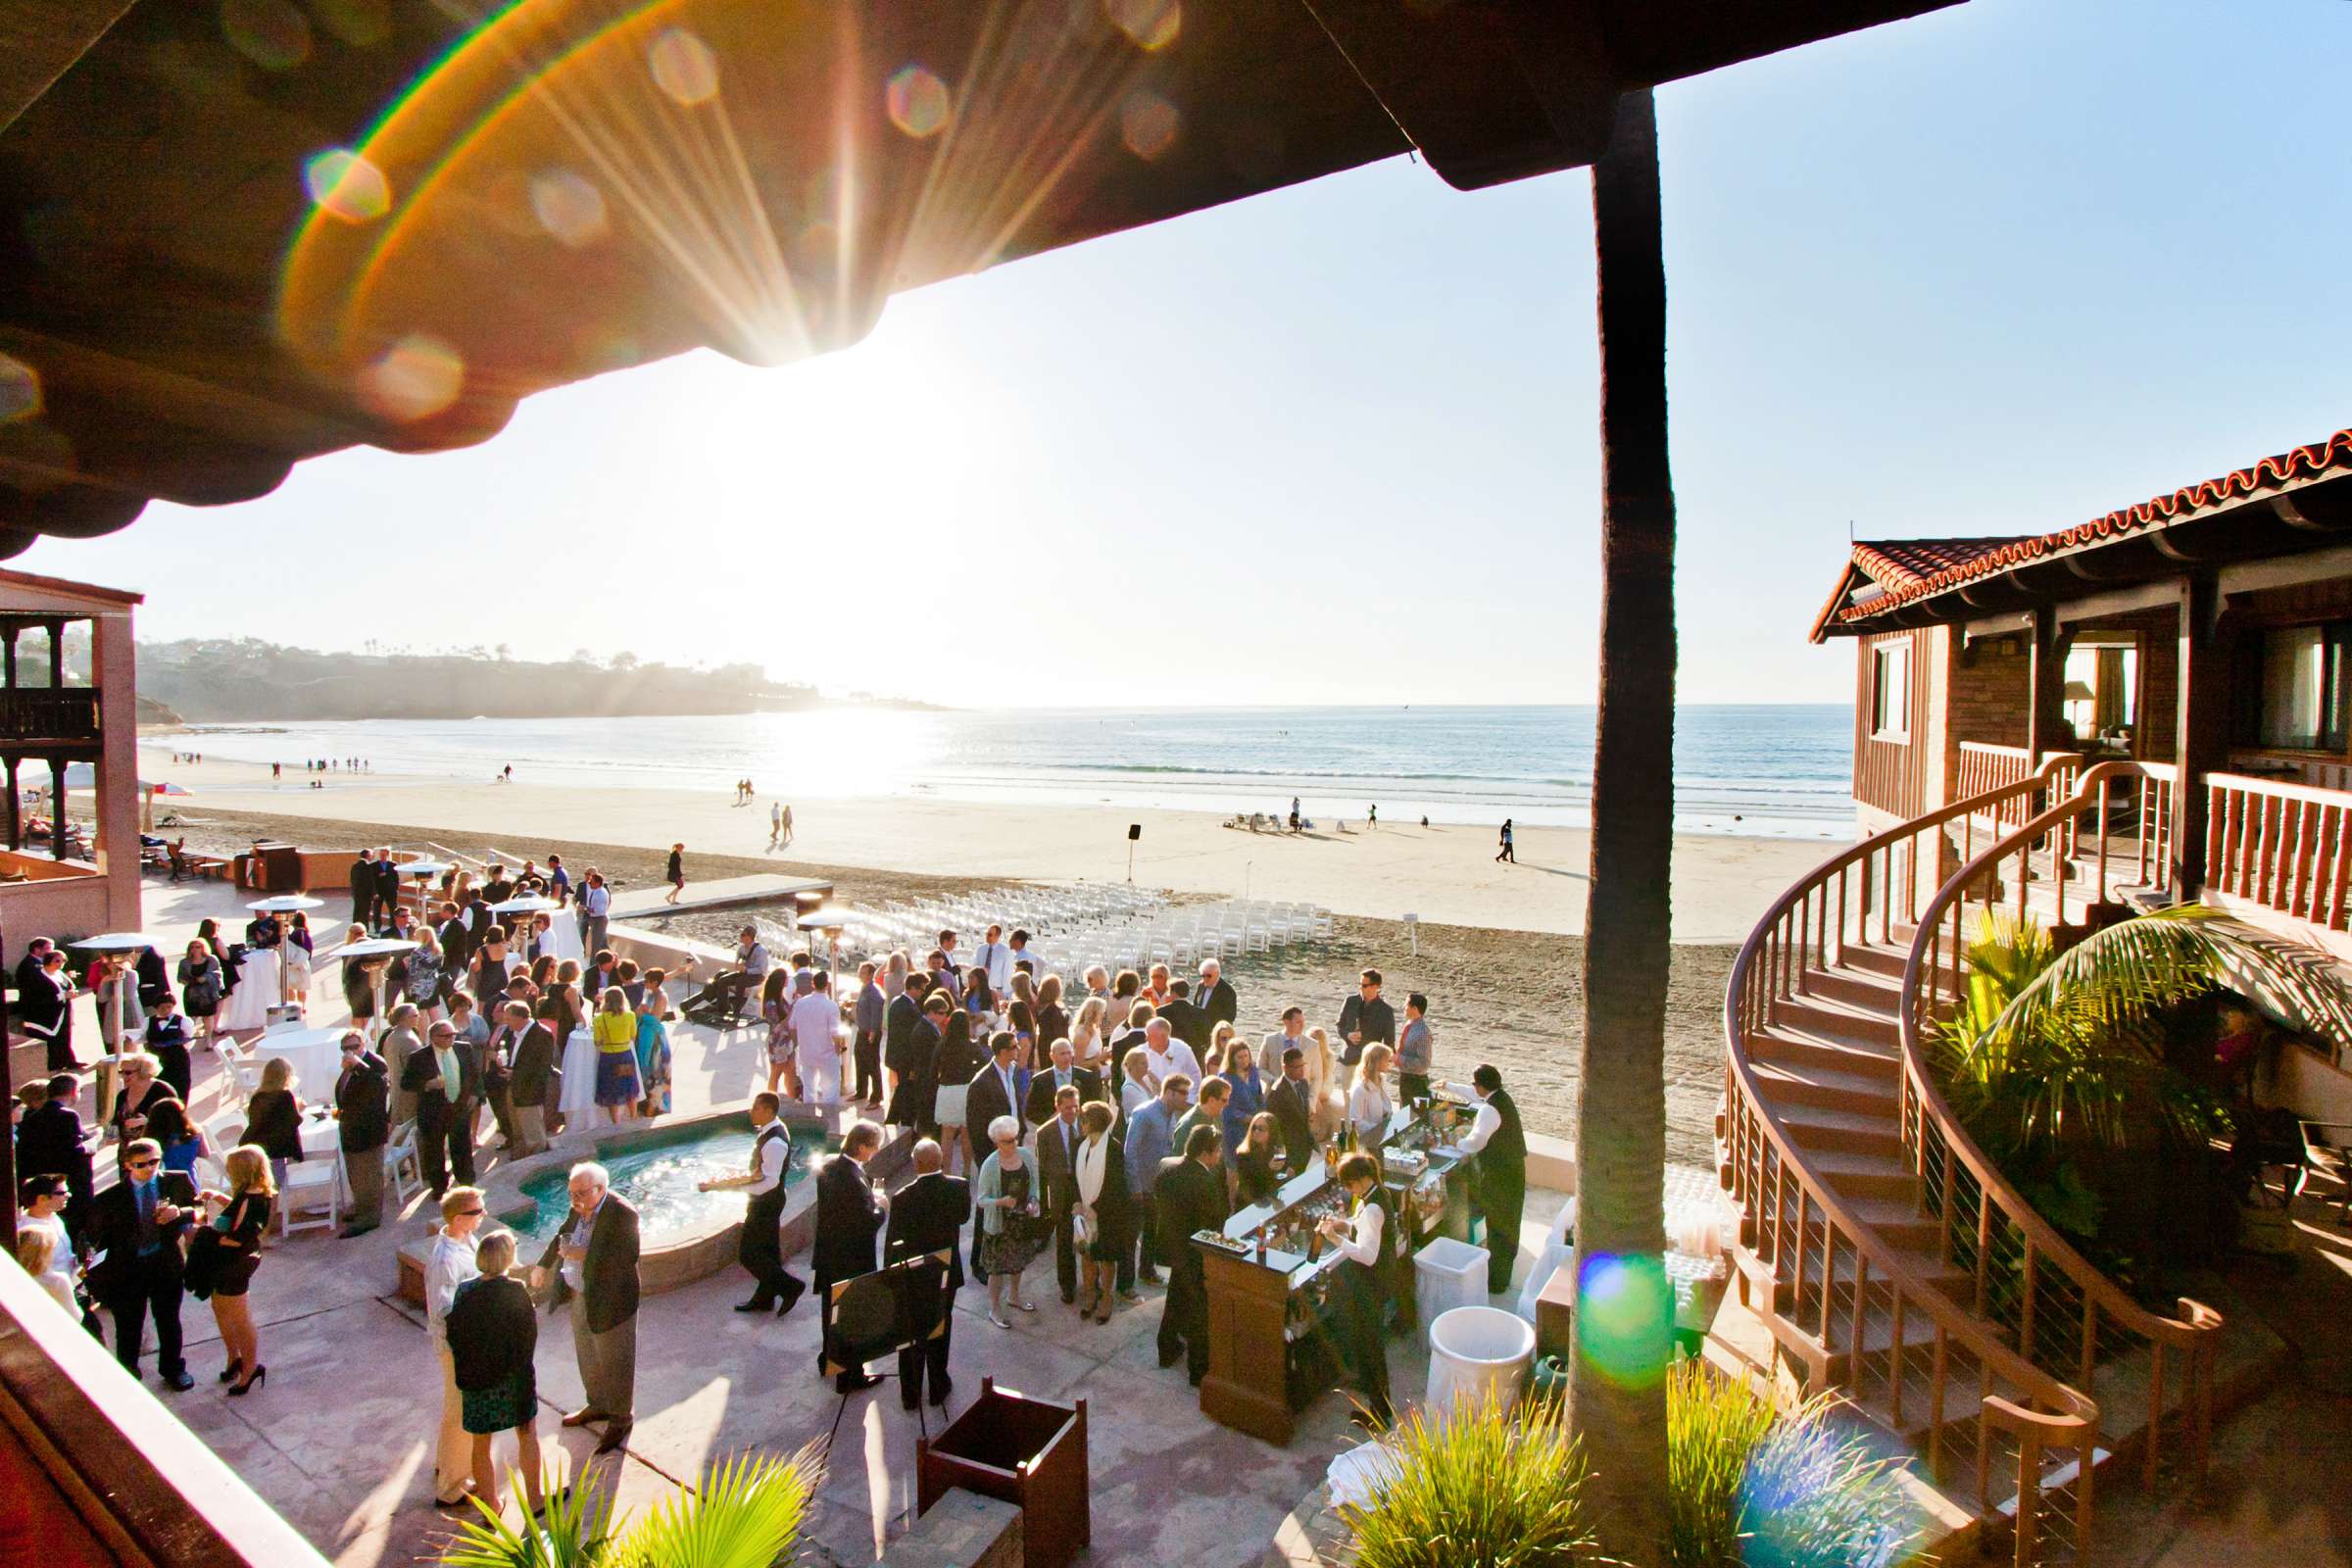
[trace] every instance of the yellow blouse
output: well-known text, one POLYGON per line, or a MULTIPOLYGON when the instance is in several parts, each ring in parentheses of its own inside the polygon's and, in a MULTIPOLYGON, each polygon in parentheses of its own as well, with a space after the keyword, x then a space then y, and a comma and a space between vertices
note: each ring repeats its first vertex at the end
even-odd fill
POLYGON ((632 1013, 610 1014, 601 1012, 595 1015, 593 1025, 593 1042, 600 1053, 613 1054, 634 1051, 637 1032, 637 1019, 632 1013))

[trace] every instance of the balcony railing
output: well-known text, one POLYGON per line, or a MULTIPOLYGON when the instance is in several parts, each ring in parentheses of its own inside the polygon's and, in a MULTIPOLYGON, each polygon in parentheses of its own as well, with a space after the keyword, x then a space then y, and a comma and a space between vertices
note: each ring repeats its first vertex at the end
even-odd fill
POLYGON ((0 746, 21 747, 40 742, 57 742, 73 745, 95 744, 100 738, 101 692, 96 688, 67 687, 63 688, 0 688, 0 746))
POLYGON ((2348 905, 2352 905, 2352 794, 2292 783, 2230 774, 2207 774, 2208 801, 2206 885, 2209 890, 2329 931, 2346 931, 2348 905))

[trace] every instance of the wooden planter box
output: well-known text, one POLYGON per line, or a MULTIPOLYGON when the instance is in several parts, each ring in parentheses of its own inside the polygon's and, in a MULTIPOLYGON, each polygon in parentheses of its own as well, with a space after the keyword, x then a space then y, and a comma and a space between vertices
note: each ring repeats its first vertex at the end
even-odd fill
POLYGON ((1062 1568, 1091 1544, 1090 1482, 1085 1399, 1066 1406, 997 1389, 993 1378, 985 1378, 979 1397, 934 1440, 917 1440, 917 1513, 926 1513, 951 1490, 957 1487, 1021 1507, 1024 1568, 1062 1568))

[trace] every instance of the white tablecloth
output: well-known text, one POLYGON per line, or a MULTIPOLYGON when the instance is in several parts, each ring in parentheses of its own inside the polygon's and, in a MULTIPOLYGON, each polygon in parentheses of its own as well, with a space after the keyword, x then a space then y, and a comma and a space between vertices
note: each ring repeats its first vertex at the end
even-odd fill
POLYGON ((273 950, 254 949, 245 954, 239 971, 239 983, 225 1000, 219 1014, 219 1026, 229 1031, 260 1030, 268 1021, 268 1009, 279 1002, 280 975, 277 955, 273 950))
POLYGON ((253 1054, 260 1060, 282 1056, 290 1062, 295 1074, 298 1094, 308 1102, 330 1100, 340 1071, 340 1040, 346 1031, 343 1027, 289 1030, 264 1035, 253 1043, 253 1054))
POLYGON ((301 1126, 301 1144, 306 1160, 334 1158, 339 1147, 339 1124, 330 1117, 314 1117, 306 1112, 301 1126))
POLYGON ((562 1063, 563 1079, 558 1108, 567 1115, 578 1115, 596 1108, 596 1051, 591 1030, 585 1027, 576 1028, 566 1044, 562 1063))

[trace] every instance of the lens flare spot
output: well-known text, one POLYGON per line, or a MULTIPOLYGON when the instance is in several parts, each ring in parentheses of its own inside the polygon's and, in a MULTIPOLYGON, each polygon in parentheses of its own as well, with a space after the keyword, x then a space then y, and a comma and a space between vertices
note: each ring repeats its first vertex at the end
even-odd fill
POLYGON ((1156 52, 1173 43, 1181 30, 1181 0, 1103 0, 1110 21, 1137 45, 1147 51, 1156 52))
POLYGON ((1671 1357, 1674 1294, 1657 1256, 1595 1254, 1581 1260, 1577 1305, 1577 1343, 1582 1354, 1606 1377, 1625 1387, 1648 1387, 1664 1377, 1671 1357))
POLYGON ((951 111, 951 97, 945 82, 925 67, 909 64, 889 77, 886 89, 886 107, 890 120, 902 132, 918 139, 934 135, 946 126, 951 111))
POLYGON ((577 249, 593 244, 606 233, 609 221, 606 202, 597 186, 571 170, 555 169, 532 177, 529 205, 542 227, 564 245, 577 249))
POLYGON ((305 185, 317 207, 342 220, 355 223, 369 221, 383 216, 390 207, 389 185, 383 173, 366 158, 346 148, 332 148, 313 156, 305 165, 305 185))
POLYGON ((1166 98, 1145 90, 1137 90, 1129 95, 1121 106, 1121 139, 1132 154, 1146 161, 1154 161, 1165 153, 1177 138, 1180 122, 1178 111, 1166 98))
POLYGON ((43 404, 39 374, 32 367, 11 356, 0 354, 0 425, 35 417, 41 413, 43 404))
POLYGON ((222 0, 221 26, 231 46, 253 63, 272 71, 291 70, 309 58, 312 42, 308 19, 287 0, 222 0))
POLYGON ((377 415, 405 423, 440 413, 455 401, 464 383, 465 366, 457 351, 439 340, 419 333, 401 338, 362 371, 359 390, 363 404, 377 415))
POLYGON ((666 97, 683 106, 699 105, 715 96, 718 90, 717 65, 711 49, 697 35, 684 27, 670 26, 659 33, 649 51, 649 66, 656 84, 666 97))

